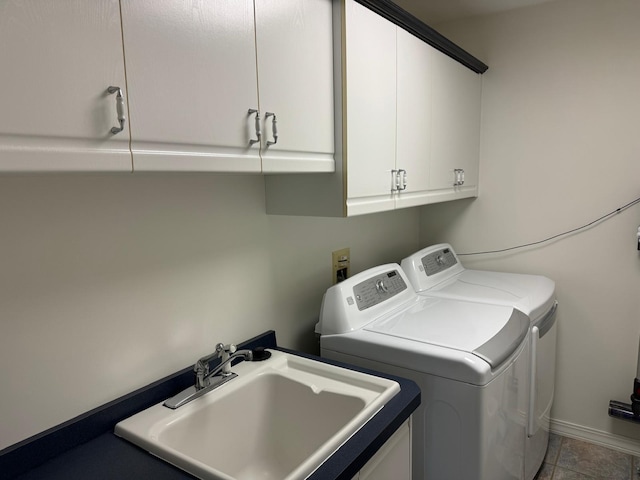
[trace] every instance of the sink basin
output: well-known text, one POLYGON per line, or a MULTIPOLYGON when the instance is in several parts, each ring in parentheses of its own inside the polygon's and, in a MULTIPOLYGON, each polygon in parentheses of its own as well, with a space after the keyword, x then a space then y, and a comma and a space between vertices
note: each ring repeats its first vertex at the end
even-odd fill
POLYGON ((115 433, 170 463, 202 479, 284 479, 289 480, 306 478, 361 427, 401 389, 396 382, 274 350, 270 359, 259 362, 242 362, 231 368, 238 377, 195 400, 173 411, 159 403, 117 424, 115 433))

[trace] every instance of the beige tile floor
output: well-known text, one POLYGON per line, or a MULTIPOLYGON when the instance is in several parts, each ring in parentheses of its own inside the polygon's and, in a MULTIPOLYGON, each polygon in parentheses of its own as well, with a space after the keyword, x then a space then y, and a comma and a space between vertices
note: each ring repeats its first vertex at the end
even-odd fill
POLYGON ((607 448, 582 441, 551 434, 547 453, 543 465, 534 480, 639 480, 640 476, 637 472, 637 467, 640 467, 640 457, 636 457, 607 448))

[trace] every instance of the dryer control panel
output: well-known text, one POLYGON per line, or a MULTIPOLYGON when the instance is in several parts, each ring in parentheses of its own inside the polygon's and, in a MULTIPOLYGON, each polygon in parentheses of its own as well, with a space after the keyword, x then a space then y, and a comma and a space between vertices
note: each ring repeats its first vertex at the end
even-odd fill
POLYGON ((443 248, 443 249, 432 252, 421 258, 422 265, 427 276, 430 276, 434 274, 439 273, 457 264, 457 260, 451 248, 443 248))
POLYGON ((372 277, 354 286, 353 291, 358 309, 361 311, 385 301, 406 289, 407 285, 396 269, 383 274, 372 277))
POLYGON ((416 292, 423 292, 432 289, 437 285, 456 276, 465 270, 452 247, 448 244, 437 244, 423 249, 402 260, 401 267, 416 292))

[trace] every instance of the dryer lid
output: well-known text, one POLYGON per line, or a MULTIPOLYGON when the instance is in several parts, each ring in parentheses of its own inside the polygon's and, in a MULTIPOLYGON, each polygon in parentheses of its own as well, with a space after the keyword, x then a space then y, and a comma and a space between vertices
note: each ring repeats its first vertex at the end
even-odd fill
POLYGON ((509 273, 466 269, 461 265, 457 256, 449 244, 438 244, 423 249, 402 260, 402 268, 416 291, 423 294, 468 301, 512 306, 528 314, 534 323, 551 309, 555 302, 555 283, 550 279, 541 275, 509 273))
POLYGON ((498 368, 522 343, 528 333, 530 322, 529 318, 520 311, 506 306, 482 304, 446 299, 425 297, 422 301, 403 311, 374 322, 363 329, 369 331, 470 353, 484 360, 494 369, 498 368))
POLYGON ((529 316, 534 323, 551 309, 555 301, 555 282, 544 276, 535 275, 472 270, 464 270, 454 278, 440 284, 430 290, 423 292, 428 295, 478 302, 512 306, 522 311, 529 316))

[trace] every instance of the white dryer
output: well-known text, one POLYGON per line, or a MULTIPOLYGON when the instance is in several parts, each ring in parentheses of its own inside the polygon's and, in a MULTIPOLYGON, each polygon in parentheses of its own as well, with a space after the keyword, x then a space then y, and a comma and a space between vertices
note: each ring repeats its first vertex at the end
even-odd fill
POLYGON ((501 305, 512 306, 527 314, 531 320, 531 363, 530 411, 525 444, 525 480, 532 480, 543 462, 549 439, 549 418, 554 396, 556 349, 556 308, 555 283, 545 276, 495 272, 465 269, 449 244, 439 244, 425 248, 401 261, 401 265, 417 293, 426 296, 501 305))
POLYGON ((421 387, 421 405, 413 414, 412 433, 413 479, 418 480, 522 480, 524 465, 524 444, 529 396, 529 316, 509 306, 482 304, 417 295, 399 264, 387 264, 360 273, 328 289, 324 296, 316 331, 320 336, 321 353, 324 357, 412 379, 421 387))

